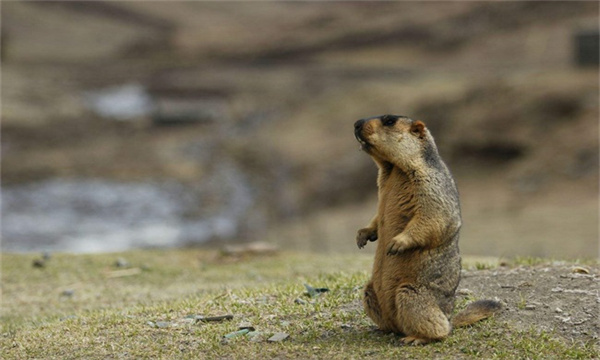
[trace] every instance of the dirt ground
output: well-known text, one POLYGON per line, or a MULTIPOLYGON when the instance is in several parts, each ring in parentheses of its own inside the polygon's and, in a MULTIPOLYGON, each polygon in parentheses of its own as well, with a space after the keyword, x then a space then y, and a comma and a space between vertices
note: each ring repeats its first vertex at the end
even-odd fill
POLYGON ((458 297, 473 295, 479 298, 497 298, 505 304, 505 309, 496 317, 501 321, 509 321, 520 329, 534 329, 556 334, 569 342, 589 342, 598 343, 600 332, 600 322, 598 314, 600 313, 600 268, 596 266, 576 266, 557 263, 549 265, 529 266, 520 266, 513 268, 500 268, 488 270, 464 271, 458 292, 458 297))

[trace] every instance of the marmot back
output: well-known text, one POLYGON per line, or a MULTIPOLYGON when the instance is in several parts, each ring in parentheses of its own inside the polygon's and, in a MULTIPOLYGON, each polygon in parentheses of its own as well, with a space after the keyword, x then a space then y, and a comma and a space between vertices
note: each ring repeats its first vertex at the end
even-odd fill
MULTIPOLYGON (((452 331, 448 318, 454 307, 455 292, 460 279, 461 262, 458 245, 461 222, 460 205, 457 187, 451 174, 439 155, 433 138, 423 122, 415 121, 403 116, 385 115, 360 120, 355 123, 355 135, 363 150, 371 156, 379 168, 378 180, 379 200, 377 213, 368 226, 358 231, 357 244, 361 249, 369 241, 378 241, 371 280, 365 287, 364 308, 381 330, 404 334, 406 343, 425 343, 446 337, 452 331)), ((495 311, 486 311, 492 307, 479 306, 477 320, 490 315, 495 311)), ((463 313, 461 319, 475 318, 463 313)))

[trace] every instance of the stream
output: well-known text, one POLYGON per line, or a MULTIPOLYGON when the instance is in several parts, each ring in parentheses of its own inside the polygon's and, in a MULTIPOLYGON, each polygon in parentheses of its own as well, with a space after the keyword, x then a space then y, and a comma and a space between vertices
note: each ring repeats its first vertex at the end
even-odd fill
POLYGON ((49 180, 22 185, 2 187, 2 250, 8 252, 52 252, 56 251, 78 253, 117 252, 135 248, 168 247, 202 243, 212 239, 231 238, 236 236, 254 200, 252 192, 241 172, 233 166, 221 166, 211 179, 206 179, 196 188, 171 181, 134 183, 92 179, 49 180), (220 201, 216 204, 205 204, 208 194, 213 197, 217 194, 220 201))

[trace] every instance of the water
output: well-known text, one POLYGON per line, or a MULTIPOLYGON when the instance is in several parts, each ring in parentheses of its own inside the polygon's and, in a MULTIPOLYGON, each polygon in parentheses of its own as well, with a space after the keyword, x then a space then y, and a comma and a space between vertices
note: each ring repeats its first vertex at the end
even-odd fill
POLYGON ((202 243, 212 239, 236 237, 254 200, 250 187, 246 184, 244 176, 235 168, 226 164, 216 171, 213 178, 204 180, 197 189, 173 182, 125 183, 112 181, 87 179, 75 180, 49 180, 37 183, 2 188, 2 250, 10 252, 64 251, 77 253, 108 252, 147 247, 166 247, 202 243), (203 201, 207 193, 218 194, 221 200, 218 204, 208 205, 203 201))
POLYGON ((85 94, 86 104, 89 108, 99 115, 103 117, 119 120, 126 120, 137 119, 144 116, 148 116, 152 111, 154 107, 152 100, 145 88, 138 84, 125 84, 127 85, 117 86, 85 94))

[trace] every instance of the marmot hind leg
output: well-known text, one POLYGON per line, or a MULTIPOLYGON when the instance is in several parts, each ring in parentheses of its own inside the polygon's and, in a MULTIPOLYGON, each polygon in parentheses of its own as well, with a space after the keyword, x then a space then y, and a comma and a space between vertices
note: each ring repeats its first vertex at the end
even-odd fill
POLYGON ((423 344, 442 339, 448 336, 451 331, 452 327, 447 317, 437 304, 433 295, 424 289, 416 289, 408 285, 399 287, 396 294, 396 316, 397 326, 406 336, 402 341, 405 343, 411 343, 416 345, 423 344))
POLYGON ((379 328, 384 331, 390 331, 390 329, 387 329, 384 323, 383 319, 381 315, 381 308, 376 294, 374 290, 372 281, 368 281, 370 282, 365 286, 364 291, 363 305, 366 313, 379 328))

